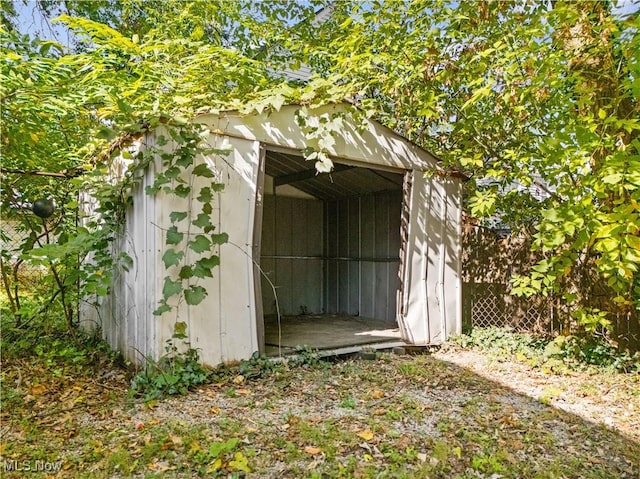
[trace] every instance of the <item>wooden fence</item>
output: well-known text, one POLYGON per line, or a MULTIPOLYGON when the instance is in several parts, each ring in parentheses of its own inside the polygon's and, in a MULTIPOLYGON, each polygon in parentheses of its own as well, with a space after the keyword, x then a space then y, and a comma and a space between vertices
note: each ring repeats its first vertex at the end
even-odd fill
MULTIPOLYGON (((567 305, 558 297, 537 296, 526 298, 516 297, 509 294, 510 280, 513 274, 527 273, 529 269, 539 258, 535 253, 531 252, 531 238, 523 235, 508 235, 489 229, 466 225, 463 235, 463 264, 462 271, 464 304, 463 309, 463 324, 466 329, 474 327, 510 327, 518 331, 524 331, 547 336, 552 336, 564 331, 575 331, 576 325, 570 314, 567 305)), ((613 323, 612 339, 618 342, 621 347, 633 351, 640 350, 640 324, 637 312, 633 314, 620 312, 609 317, 613 323)), ((595 282, 580 285, 585 301, 584 306, 616 312, 616 306, 612 301, 613 295, 606 285, 595 282)))

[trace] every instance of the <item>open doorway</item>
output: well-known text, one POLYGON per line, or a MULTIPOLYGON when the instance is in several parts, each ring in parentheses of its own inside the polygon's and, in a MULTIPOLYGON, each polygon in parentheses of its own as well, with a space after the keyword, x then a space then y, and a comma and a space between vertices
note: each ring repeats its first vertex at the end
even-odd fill
POLYGON ((265 157, 264 197, 262 215, 260 265, 262 272, 261 289, 264 318, 264 346, 267 353, 286 353, 303 346, 319 349, 337 349, 359 345, 400 341, 400 334, 396 321, 401 241, 401 222, 404 171, 373 169, 337 160, 331 174, 317 174, 313 164, 292 152, 267 150, 265 157))

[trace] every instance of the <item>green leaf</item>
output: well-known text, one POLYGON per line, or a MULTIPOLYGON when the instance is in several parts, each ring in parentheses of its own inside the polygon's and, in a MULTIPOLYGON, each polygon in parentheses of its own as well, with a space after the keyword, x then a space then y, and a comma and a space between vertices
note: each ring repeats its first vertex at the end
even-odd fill
POLYGON ((625 240, 628 246, 636 250, 640 251, 640 237, 638 236, 630 235, 626 235, 625 240))
POLYGON ((171 226, 166 233, 166 244, 171 245, 179 244, 184 238, 184 233, 178 231, 178 228, 175 226, 171 226))
POLYGON ((178 157, 176 161, 176 164, 181 167, 186 168, 192 165, 194 160, 194 157, 191 150, 187 150, 182 152, 178 157))
POLYGON ((201 253, 209 250, 211 246, 211 242, 206 236, 202 235, 196 235, 195 239, 188 242, 188 247, 197 253, 201 253))
POLYGON ((193 285, 184 291, 185 301, 186 299, 187 304, 192 305, 197 305, 201 303, 207 295, 206 289, 200 286, 193 285))
POLYGON ((171 212, 169 216, 172 223, 175 223, 181 221, 187 217, 189 213, 185 212, 171 212))
POLYGON ((215 255, 207 258, 202 258, 196 262, 193 268, 193 275, 199 278, 209 277, 213 277, 212 270, 215 267, 219 266, 220 260, 218 256, 215 255))
POLYGON ((207 186, 208 187, 201 187, 199 195, 196 199, 202 203, 207 203, 211 202, 213 198, 211 190, 211 188, 207 186))
POLYGON ((160 189, 160 185, 147 185, 145 188, 145 193, 150 196, 152 196, 156 194, 159 190, 160 189))
POLYGON ((184 256, 184 251, 177 251, 171 248, 164 252, 162 259, 166 269, 172 266, 178 265, 184 256))
POLYGON ((188 186, 180 184, 180 185, 176 186, 176 188, 172 190, 174 194, 179 197, 184 198, 188 196, 191 190, 192 189, 188 186))
POLYGON ((221 245, 222 244, 227 243, 229 238, 227 233, 222 233, 218 234, 215 234, 211 235, 211 241, 215 244, 221 245))
POLYGON ((167 178, 174 179, 178 178, 179 177, 182 170, 178 167, 177 166, 173 166, 165 170, 164 174, 167 178))
POLYGON ((186 322, 179 321, 174 324, 174 329, 173 338, 182 339, 187 338, 187 334, 186 333, 187 329, 187 325, 186 322))
POLYGON ((103 139, 110 141, 116 138, 117 136, 117 132, 113 129, 106 127, 101 127, 96 134, 97 137, 103 139))
POLYGON ((159 307, 154 310, 152 314, 156 316, 159 316, 171 310, 171 308, 166 302, 162 301, 161 300, 161 304, 159 307))
POLYGON ((190 266, 186 265, 181 268, 181 269, 179 273, 179 277, 184 280, 184 279, 188 279, 194 276, 194 269, 190 266))
POLYGON ((163 298, 165 301, 169 298, 173 296, 181 293, 183 289, 181 281, 176 281, 172 280, 168 275, 164 279, 163 292, 162 290, 163 298))
POLYGON ((193 174, 197 176, 201 176, 207 178, 211 178, 215 176, 215 175, 207 165, 203 163, 202 163, 198 165, 193 169, 193 174))
POLYGON ((192 225, 202 228, 211 227, 213 226, 209 215, 205 213, 201 213, 197 215, 196 220, 192 221, 192 225))
POLYGON ((606 176, 602 178, 602 182, 606 184, 610 184, 612 185, 620 183, 623 180, 624 176, 622 173, 615 173, 606 176))

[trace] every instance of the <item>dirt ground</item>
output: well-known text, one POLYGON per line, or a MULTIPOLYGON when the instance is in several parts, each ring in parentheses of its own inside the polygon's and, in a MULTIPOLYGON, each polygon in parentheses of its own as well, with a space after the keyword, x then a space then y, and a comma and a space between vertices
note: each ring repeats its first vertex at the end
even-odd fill
POLYGON ((24 362, 3 365, 2 443, 3 477, 24 477, 25 466, 60 464, 60 470, 41 471, 44 477, 84 477, 89 478, 150 477, 363 478, 546 478, 550 479, 591 478, 640 478, 640 376, 631 374, 588 373, 550 374, 514 361, 500 361, 481 352, 451 351, 425 355, 381 355, 375 360, 352 358, 294 366, 283 365, 265 375, 233 373, 184 395, 148 402, 127 396, 128 378, 123 370, 96 370, 83 377, 54 371, 40 364, 24 362))

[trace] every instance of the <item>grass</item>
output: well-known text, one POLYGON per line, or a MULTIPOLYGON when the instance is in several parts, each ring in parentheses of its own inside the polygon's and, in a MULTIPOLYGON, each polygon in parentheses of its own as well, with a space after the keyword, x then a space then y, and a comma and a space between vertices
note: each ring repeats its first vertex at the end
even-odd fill
MULTIPOLYGON (((631 421, 637 420, 640 408, 640 381, 636 374, 611 374, 611 368, 591 368, 578 387, 568 388, 547 384, 537 401, 447 361, 445 356, 379 354, 376 361, 347 358, 329 362, 320 360, 310 351, 302 351, 297 362, 276 364, 258 358, 212 372, 205 382, 191 381, 191 393, 165 398, 150 394, 158 377, 136 375, 100 341, 79 335, 73 338, 48 317, 46 323, 21 331, 4 327, 2 336, 0 469, 5 478, 22 478, 30 468, 60 465, 60 471, 49 470, 46 477, 75 478, 137 477, 142 478, 251 477, 296 478, 443 478, 472 479, 489 477, 546 479, 638 477, 639 442, 620 432, 591 423, 552 406, 559 397, 574 394, 597 401, 603 390, 629 409, 631 421), (132 379, 153 385, 138 396, 130 392, 132 379)), ((520 359, 545 375, 538 354, 547 348, 527 339, 510 338, 501 333, 487 332, 493 355, 504 362, 520 359)), ((189 361, 170 364, 172 375, 201 375, 189 361)), ((549 377, 575 373, 571 363, 556 357, 566 368, 553 367, 549 377)), ((461 346, 479 348, 481 341, 477 336, 461 346)))
MULTIPOLYGON (((475 478, 497 476, 508 478, 578 478, 635 477, 640 445, 618 434, 547 406, 431 356, 385 356, 379 361, 346 360, 303 367, 283 365, 268 375, 239 383, 234 373, 185 396, 145 402, 127 394, 128 377, 120 370, 106 382, 97 381, 94 374, 76 376, 78 363, 56 363, 46 367, 38 356, 24 362, 10 360, 2 365, 3 437, 1 446, 3 465, 39 460, 47 462, 63 461, 62 470, 54 477, 244 477, 372 478, 387 477, 475 478)), ((3 477, 23 477, 23 472, 5 470, 3 477)), ((549 389, 550 396, 562 392, 549 389)))

